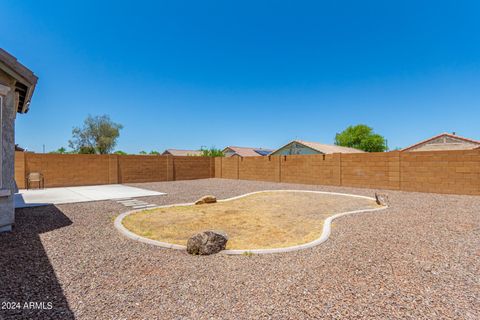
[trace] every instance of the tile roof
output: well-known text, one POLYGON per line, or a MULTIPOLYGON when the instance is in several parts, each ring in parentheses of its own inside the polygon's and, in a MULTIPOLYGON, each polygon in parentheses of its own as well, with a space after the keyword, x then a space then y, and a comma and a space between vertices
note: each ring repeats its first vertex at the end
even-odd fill
POLYGON ((229 146, 223 149, 224 154, 226 150, 229 149, 235 152, 235 154, 240 156, 243 157, 258 156, 262 156, 270 153, 274 150, 262 148, 241 147, 236 146, 229 146))
POLYGON ((310 142, 299 140, 295 141, 299 143, 316 150, 326 154, 337 153, 364 153, 365 151, 353 148, 334 145, 317 143, 318 142, 310 142))
POLYGON ((169 154, 175 156, 198 156, 202 155, 202 151, 196 150, 191 150, 173 149, 167 149, 161 154, 163 155, 167 155, 169 154))

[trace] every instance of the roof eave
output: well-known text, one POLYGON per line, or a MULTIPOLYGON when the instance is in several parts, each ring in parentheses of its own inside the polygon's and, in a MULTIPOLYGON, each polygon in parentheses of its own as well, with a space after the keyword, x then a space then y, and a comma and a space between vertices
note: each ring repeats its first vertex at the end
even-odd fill
POLYGON ((0 69, 1 69, 15 79, 15 81, 20 83, 27 87, 27 91, 25 96, 24 103, 21 110, 17 110, 17 112, 22 113, 27 113, 29 109, 30 102, 34 92, 38 79, 38 77, 30 70, 21 64, 15 57, 11 55, 6 51, 0 48, 0 58, 2 58, 0 61, 0 69))

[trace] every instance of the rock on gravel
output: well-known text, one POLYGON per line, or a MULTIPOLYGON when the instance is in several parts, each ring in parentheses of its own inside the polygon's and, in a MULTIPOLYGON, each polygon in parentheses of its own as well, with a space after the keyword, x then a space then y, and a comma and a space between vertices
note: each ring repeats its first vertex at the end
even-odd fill
POLYGON ((208 196, 204 196, 195 202, 195 205, 198 205, 212 203, 216 203, 217 201, 216 197, 211 195, 206 195, 208 196))
POLYGON ((375 196, 376 202, 378 205, 387 206, 389 205, 388 195, 384 193, 375 193, 375 196))
POLYGON ((194 255, 209 255, 217 253, 223 250, 225 250, 228 239, 227 235, 223 232, 215 231, 203 231, 193 236, 188 240, 187 245, 187 252, 194 255))

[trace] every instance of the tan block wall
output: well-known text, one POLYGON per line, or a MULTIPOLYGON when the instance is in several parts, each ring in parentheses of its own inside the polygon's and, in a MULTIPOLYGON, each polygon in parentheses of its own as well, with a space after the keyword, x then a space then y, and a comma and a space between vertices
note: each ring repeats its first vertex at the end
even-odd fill
POLYGON ((279 168, 280 166, 280 157, 246 157, 242 158, 239 158, 239 167, 238 169, 239 179, 248 180, 254 180, 267 181, 280 182, 279 168))
POLYGON ((118 170, 119 183, 132 183, 149 182, 168 181, 168 177, 169 177, 167 168, 168 156, 158 156, 136 155, 126 155, 124 156, 119 156, 118 170))
POLYGON ((300 155, 284 156, 278 156, 281 160, 281 168, 280 172, 281 182, 309 184, 336 185, 340 185, 340 154, 334 154, 332 155, 316 155, 304 156, 300 155))
POLYGON ((46 187, 143 182, 201 179, 212 177, 223 178, 313 184, 346 186, 426 192, 480 195, 480 150, 460 151, 402 152, 294 156, 256 157, 241 158, 237 157, 221 158, 156 156, 82 155, 64 155, 25 153, 17 152, 15 158, 15 178, 19 188, 23 188, 26 175, 30 172, 43 172, 46 187))
MULTIPOLYGON (((15 178, 20 189, 25 187, 25 176, 32 172, 39 172, 44 175, 46 187, 56 187, 90 185, 125 183, 151 182, 208 178, 215 176, 215 159, 203 157, 184 157, 129 155, 124 156, 118 155, 83 155, 73 154, 69 155, 24 153, 17 152, 15 162, 15 178)), ((30 187, 38 187, 33 185, 30 187)))
POLYGON ((119 182, 119 156, 117 155, 109 155, 109 164, 108 168, 109 172, 109 184, 118 184, 119 182))
POLYGON ((480 194, 480 150, 474 150, 472 151, 412 152, 401 154, 401 185, 403 190, 440 193, 461 194, 480 194))
POLYGON ((109 175, 109 167, 110 161, 108 155, 68 155, 46 154, 25 153, 25 172, 26 176, 30 172, 41 172, 44 176, 46 187, 77 186, 85 185, 110 184, 109 175))
POLYGON ((23 152, 17 152, 19 151, 15 152, 15 178, 17 185, 18 188, 21 189, 25 188, 25 153, 23 152))
POLYGON ((239 177, 239 167, 240 157, 224 157, 220 158, 221 160, 221 168, 222 178, 231 179, 238 179, 239 177))
POLYGON ((209 168, 210 178, 215 178, 216 171, 215 170, 215 166, 216 162, 214 161, 217 160, 213 157, 211 157, 210 160, 210 166, 209 168))
POLYGON ((361 187, 368 188, 395 189, 394 190, 400 189, 399 162, 399 152, 389 152, 387 153, 368 153, 346 154, 341 154, 341 180, 343 186, 361 187))
POLYGON ((174 157, 174 167, 173 180, 184 180, 203 179, 213 177, 212 163, 214 163, 214 158, 205 157, 189 156, 174 157))
POLYGON ((249 157, 239 161, 239 158, 215 158, 215 177, 221 178, 271 181, 308 184, 335 185, 368 188, 443 193, 480 195, 480 150, 460 151, 401 152, 321 155, 301 155, 270 157, 249 157))
POLYGON ((214 160, 214 177, 217 178, 222 178, 222 159, 224 158, 220 157, 215 157, 214 160))

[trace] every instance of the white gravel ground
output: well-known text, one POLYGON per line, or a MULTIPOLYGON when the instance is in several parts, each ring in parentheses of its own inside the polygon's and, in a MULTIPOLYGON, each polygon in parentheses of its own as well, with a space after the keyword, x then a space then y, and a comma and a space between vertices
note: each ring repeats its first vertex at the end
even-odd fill
MULTIPOLYGON (((319 247, 290 253, 252 256, 191 256, 183 252, 146 245, 123 237, 113 226, 114 217, 129 208, 109 201, 62 205, 39 208, 17 209, 17 226, 13 233, 0 235, 0 319, 223 319, 280 318, 284 319, 321 318, 343 318, 480 319, 480 197, 414 193, 387 191, 392 206, 384 211, 344 217, 334 222, 330 239, 319 247), (29 307, 25 302, 38 302, 29 307)), ((190 202, 208 193, 224 198, 264 189, 305 189, 341 192, 372 196, 375 190, 213 179, 204 180, 135 184, 144 188, 169 193, 165 196, 141 198, 148 202, 159 204, 190 202)))

